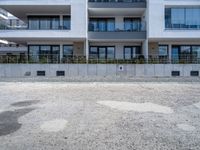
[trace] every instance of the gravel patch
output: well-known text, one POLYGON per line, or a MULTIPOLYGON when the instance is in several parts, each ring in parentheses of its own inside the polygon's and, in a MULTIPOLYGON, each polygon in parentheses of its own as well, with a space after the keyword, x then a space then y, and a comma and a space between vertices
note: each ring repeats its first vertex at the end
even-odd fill
POLYGON ((43 131, 48 132, 58 132, 63 130, 67 124, 67 121, 62 119, 54 119, 56 120, 47 121, 43 123, 40 127, 43 131))
POLYGON ((151 103, 135 103, 125 102, 109 101, 99 101, 96 103, 107 106, 111 108, 123 111, 128 111, 145 112, 149 112, 160 113, 169 114, 173 113, 173 110, 169 107, 159 105, 151 103))
POLYGON ((196 106, 199 110, 200 108, 200 103, 197 103, 193 105, 196 106))
POLYGON ((182 130, 187 131, 194 131, 196 128, 193 126, 186 124, 178 124, 177 127, 182 130))
POLYGON ((149 82, 146 83, 142 82, 83 82, 80 83, 66 82, 1 82, 0 87, 0 116, 0 141, 1 145, 0 149, 5 150, 69 150, 150 150, 148 149, 156 150, 160 149, 165 150, 200 150, 200 111, 199 107, 200 99, 200 84, 197 82, 149 82), (30 103, 30 101, 38 100, 38 102, 30 103))

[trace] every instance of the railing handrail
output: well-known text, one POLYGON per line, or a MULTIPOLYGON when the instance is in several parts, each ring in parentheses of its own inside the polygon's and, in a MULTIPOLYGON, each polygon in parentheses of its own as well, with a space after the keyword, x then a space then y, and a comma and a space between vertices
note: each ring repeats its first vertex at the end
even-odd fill
POLYGON ((101 28, 99 27, 95 27, 91 21, 90 21, 88 25, 88 29, 89 31, 100 32, 120 32, 120 31, 122 32, 127 31, 125 32, 141 31, 146 31, 146 22, 144 21, 136 21, 132 23, 128 24, 124 23, 126 22, 117 23, 113 23, 113 28, 110 28, 110 30, 107 26, 105 30, 101 30, 101 28))
POLYGON ((8 55, 4 55, 0 54, 0 63, 34 63, 38 64, 43 63, 51 63, 49 64, 56 63, 63 64, 68 63, 85 64, 89 63, 102 64, 112 63, 113 64, 172 64, 200 64, 200 59, 199 55, 195 54, 172 55, 172 59, 167 55, 155 55, 157 54, 148 55, 148 58, 145 58, 145 56, 141 54, 136 54, 132 57, 128 59, 123 55, 123 57, 119 58, 118 59, 119 55, 112 58, 106 57, 108 58, 99 58, 99 56, 90 54, 88 61, 86 55, 81 54, 63 55, 65 56, 61 59, 59 54, 46 54, 34 55, 28 54, 8 55))

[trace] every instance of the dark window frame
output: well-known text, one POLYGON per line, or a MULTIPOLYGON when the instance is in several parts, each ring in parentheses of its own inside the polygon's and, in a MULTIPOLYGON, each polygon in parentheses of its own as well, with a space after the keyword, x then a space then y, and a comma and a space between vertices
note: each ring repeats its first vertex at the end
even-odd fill
POLYGON ((41 15, 43 16, 28 16, 28 29, 31 30, 59 30, 61 29, 66 30, 70 30, 71 28, 71 16, 69 15, 63 15, 63 23, 61 26, 60 17, 59 15, 55 15, 49 16, 41 15), (41 29, 41 23, 42 19, 45 19, 43 18, 47 19, 46 18, 49 19, 50 23, 50 28, 48 29, 41 29), (31 29, 30 26, 29 21, 32 19, 37 19, 39 22, 39 29, 31 29), (69 22, 70 22, 69 28, 64 28, 64 20, 65 16, 67 18, 69 18, 69 22), (57 29, 53 28, 53 18, 57 18, 59 20, 57 20, 59 25, 57 29), (61 27, 62 25, 62 29, 61 27))
POLYGON ((63 48, 62 50, 63 56, 64 59, 64 48, 66 46, 72 46, 72 54, 68 56, 70 57, 73 57, 74 53, 74 45, 72 44, 65 44, 65 46, 64 44, 62 48, 63 48))
MULTIPOLYGON (((37 45, 31 44, 32 45, 28 45, 28 60, 30 60, 30 47, 33 46, 38 46, 39 48, 39 62, 41 58, 41 46, 50 46, 50 58, 51 62, 48 63, 53 63, 53 57, 54 53, 53 55, 53 49, 52 51, 53 47, 58 47, 59 48, 59 52, 60 50, 60 45, 46 45, 48 44, 41 45, 43 44, 39 45, 41 44, 37 45)), ((58 62, 60 62, 60 53, 58 54, 59 58, 58 56, 58 62)))
POLYGON ((114 32, 116 30, 116 26, 115 19, 114 17, 98 18, 94 18, 93 17, 89 18, 89 29, 87 30, 94 32, 114 32), (108 26, 109 20, 115 21, 114 22, 114 27, 113 31, 108 31, 108 26), (105 31, 100 31, 99 28, 100 28, 99 25, 100 27, 99 22, 101 21, 105 21, 105 31), (94 30, 91 26, 91 22, 96 22, 97 24, 98 31, 94 30))
POLYGON ((142 55, 142 46, 124 46, 123 51, 123 58, 126 59, 125 56, 125 48, 131 48, 131 59, 137 58, 139 55, 142 55), (136 54, 135 52, 136 57, 133 57, 133 48, 136 48, 136 54), (138 53, 137 54, 137 50, 140 52, 138 53), (138 48, 138 49, 137 49, 137 48, 138 48))
MULTIPOLYGON (((89 54, 91 57, 91 49, 93 47, 97 48, 97 55, 96 53, 98 60, 99 58, 99 48, 105 48, 106 49, 105 58, 106 59, 108 59, 108 47, 110 47, 114 48, 114 54, 113 59, 115 59, 116 55, 116 47, 114 46, 90 46, 89 50, 89 54)), ((92 55, 96 55, 94 54, 92 54, 92 55)))

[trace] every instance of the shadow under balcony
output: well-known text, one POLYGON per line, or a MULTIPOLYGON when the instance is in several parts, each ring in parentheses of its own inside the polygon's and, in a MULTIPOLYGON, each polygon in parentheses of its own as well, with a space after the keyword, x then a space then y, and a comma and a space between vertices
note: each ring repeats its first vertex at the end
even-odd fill
POLYGON ((104 0, 89 0, 88 5, 89 8, 146 8, 146 0, 128 0, 130 1, 124 0, 118 0, 114 1, 104 0))
MULTIPOLYGON (((145 24, 141 23, 140 23, 136 26, 131 28, 127 28, 123 27, 124 28, 118 28, 116 27, 103 29, 101 28, 97 28, 90 24, 89 23, 89 27, 88 36, 89 40, 118 40, 116 41, 123 40, 136 40, 141 41, 145 40, 147 36, 146 33, 146 28, 145 24)), ((119 26, 117 25, 115 24, 115 26, 119 26)))

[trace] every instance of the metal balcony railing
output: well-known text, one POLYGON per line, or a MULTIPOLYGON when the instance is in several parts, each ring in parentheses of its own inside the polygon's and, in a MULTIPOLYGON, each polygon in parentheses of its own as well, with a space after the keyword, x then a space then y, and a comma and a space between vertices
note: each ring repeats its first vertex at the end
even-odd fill
POLYGON ((166 20, 165 23, 165 28, 168 29, 173 29, 178 30, 176 29, 183 30, 200 30, 200 21, 188 21, 186 22, 182 20, 173 20, 173 22, 171 21, 166 20))
POLYGON ((94 32, 137 32, 146 31, 146 22, 142 22, 128 23, 130 24, 124 23, 116 23, 108 24, 110 23, 104 24, 97 24, 93 22, 90 22, 89 25, 89 31, 94 32))
POLYGON ((90 54, 88 60, 87 60, 85 55, 64 55, 61 59, 59 54, 49 54, 33 55, 27 54, 13 55, 4 55, 0 54, 0 64, 9 64, 7 63, 15 64, 88 64, 138 64, 200 64, 200 58, 196 55, 185 55, 181 56, 179 55, 175 56, 174 54, 170 60, 169 56, 165 55, 149 55, 148 58, 145 58, 144 55, 139 54, 137 55, 132 56, 124 55, 122 56, 118 55, 116 56, 112 55, 106 56, 90 54))
POLYGON ((104 3, 106 2, 109 3, 137 3, 146 2, 146 0, 89 0, 89 2, 95 2, 102 3, 100 2, 104 3))

